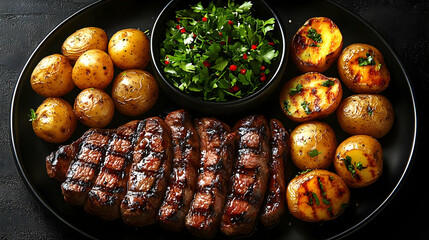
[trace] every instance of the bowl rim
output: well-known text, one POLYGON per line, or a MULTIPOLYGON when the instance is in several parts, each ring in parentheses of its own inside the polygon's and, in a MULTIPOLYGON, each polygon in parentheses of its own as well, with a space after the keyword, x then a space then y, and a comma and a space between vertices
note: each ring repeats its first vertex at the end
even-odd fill
MULTIPOLYGON (((272 7, 263 0, 251 0, 254 2, 259 2, 266 7, 275 19, 279 34, 281 46, 279 49, 279 56, 278 65, 275 69, 266 83, 251 94, 245 97, 221 102, 206 100, 191 95, 179 90, 167 80, 162 70, 162 67, 159 62, 159 60, 154 57, 159 54, 159 43, 155 43, 154 37, 157 32, 165 28, 159 24, 163 24, 160 19, 170 10, 174 3, 178 4, 179 0, 171 0, 162 10, 158 15, 154 23, 151 31, 150 42, 151 63, 157 79, 161 81, 172 91, 186 101, 204 105, 209 105, 215 107, 226 107, 236 105, 240 105, 256 98, 265 91, 269 89, 270 86, 276 82, 275 80, 281 78, 285 70, 288 58, 288 51, 286 31, 282 20, 272 7)), ((164 84, 160 84, 162 88, 164 84)))

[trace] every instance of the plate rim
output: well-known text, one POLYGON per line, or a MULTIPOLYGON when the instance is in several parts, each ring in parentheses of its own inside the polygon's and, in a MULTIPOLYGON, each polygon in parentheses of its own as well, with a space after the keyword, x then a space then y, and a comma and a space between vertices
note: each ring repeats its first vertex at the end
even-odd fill
MULTIPOLYGON (((363 227, 376 217, 392 200, 398 193, 403 184, 406 180, 415 159, 416 144, 418 136, 418 117, 414 90, 410 80, 409 75, 402 62, 395 51, 385 39, 367 20, 341 5, 331 0, 325 0, 325 2, 331 4, 350 15, 354 17, 362 23, 375 34, 391 53, 393 57, 398 63, 401 72, 406 81, 411 99, 413 115, 413 134, 411 148, 408 154, 408 159, 400 177, 394 187, 382 202, 367 216, 349 228, 326 239, 340 239, 349 236, 363 227)), ((17 152, 14 122, 16 96, 22 81, 22 77, 28 66, 47 39, 65 24, 80 14, 105 2, 111 2, 112 0, 98 0, 83 7, 67 17, 53 28, 38 44, 24 65, 19 75, 12 94, 11 102, 9 128, 10 126, 9 136, 12 153, 16 167, 27 188, 33 197, 37 200, 57 218, 64 224, 84 236, 91 239, 97 239, 97 238, 85 232, 74 225, 64 218, 48 205, 46 201, 42 199, 35 187, 30 181, 27 176, 27 172, 22 165, 22 161, 19 157, 20 154, 17 152)))

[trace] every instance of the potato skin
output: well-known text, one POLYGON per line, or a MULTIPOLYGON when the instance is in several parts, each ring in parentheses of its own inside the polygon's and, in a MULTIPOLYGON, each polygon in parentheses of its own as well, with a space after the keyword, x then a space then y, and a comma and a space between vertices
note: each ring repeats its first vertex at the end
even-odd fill
POLYGON ((371 45, 359 43, 355 43, 350 45, 343 50, 338 60, 338 72, 343 83, 355 93, 379 93, 385 90, 388 86, 390 82, 390 74, 384 61, 384 59, 380 51, 371 45), (367 58, 367 53, 374 57, 375 65, 359 66, 359 58, 367 58))
POLYGON ((288 185, 286 197, 289 211, 294 216, 303 221, 312 222, 332 220, 341 215, 349 204, 350 196, 350 191, 346 184, 341 178, 341 177, 329 171, 320 169, 301 174, 290 181, 288 185))
POLYGON ((108 52, 111 57, 113 62, 115 66, 123 70, 136 68, 139 69, 144 69, 148 64, 150 60, 150 50, 149 41, 146 35, 141 31, 137 29, 133 29, 124 29, 117 32, 112 36, 108 44, 108 52))
POLYGON ((76 86, 82 90, 88 88, 93 88, 104 89, 110 84, 113 79, 114 73, 114 67, 112 61, 107 53, 97 49, 93 49, 87 51, 79 57, 74 66, 72 72, 72 79, 76 86))
POLYGON ((114 115, 114 110, 115 110, 113 101, 107 93, 102 90, 94 88, 88 88, 80 92, 76 98, 74 104, 74 111, 78 120, 88 127, 98 128, 102 128, 110 123, 114 115))
POLYGON ((332 163, 337 146, 337 142, 335 133, 331 127, 327 123, 315 121, 312 122, 304 123, 296 127, 290 134, 291 149, 290 151, 292 160, 296 166, 302 170, 311 169, 327 169, 332 163), (312 152, 319 152, 316 156, 312 155, 312 152))
POLYGON ((324 17, 315 17, 306 21, 293 37, 291 45, 291 57, 298 69, 302 72, 325 72, 335 61, 337 59, 341 52, 343 44, 343 37, 338 27, 331 19, 324 17), (321 33, 322 42, 319 43, 308 37, 310 29, 315 29, 319 35, 321 33))
POLYGON ((76 118, 73 112, 73 109, 70 104, 66 101, 60 98, 56 97, 50 97, 45 99, 43 103, 37 108, 36 113, 36 119, 32 121, 32 126, 34 131, 37 136, 47 142, 54 143, 60 143, 64 142, 69 139, 75 130, 77 122, 76 118))
POLYGON ((40 95, 46 97, 60 97, 65 95, 72 91, 75 85, 72 80, 72 67, 70 63, 67 58, 59 54, 53 54, 43 58, 37 65, 34 69, 31 76, 31 86, 34 91, 40 95))
POLYGON ((366 135, 354 135, 343 141, 338 147, 336 151, 334 165, 336 171, 347 184, 350 188, 359 188, 367 186, 373 183, 381 176, 383 169, 383 152, 380 143, 373 137, 366 135))
POLYGON ((280 94, 280 105, 285 115, 292 120, 296 122, 303 122, 322 118, 327 116, 334 112, 340 104, 343 93, 340 81, 335 78, 329 78, 320 73, 314 72, 306 73, 292 79, 285 84, 280 94), (301 92, 293 94, 291 90, 297 87, 300 83, 302 86, 301 92), (322 86, 325 82, 329 82, 333 85, 326 86, 322 86), (308 109, 304 107, 308 105, 308 109))
POLYGON ((138 69, 129 69, 118 74, 113 83, 112 92, 112 97, 117 110, 124 115, 133 116, 141 115, 153 107, 157 100, 159 95, 159 90, 158 85, 154 77, 149 72, 138 69))
POLYGON ((105 52, 107 51, 108 39, 106 32, 102 29, 97 27, 86 27, 76 31, 72 34, 64 41, 61 49, 64 56, 69 59, 73 65, 79 57, 85 52, 92 49, 97 49, 101 50, 105 52))
POLYGON ((368 135, 376 138, 380 138, 386 135, 392 127, 394 122, 394 110, 389 100, 384 96, 377 94, 356 94, 344 99, 337 110, 337 119, 340 126, 344 131, 351 135, 361 134, 368 135))

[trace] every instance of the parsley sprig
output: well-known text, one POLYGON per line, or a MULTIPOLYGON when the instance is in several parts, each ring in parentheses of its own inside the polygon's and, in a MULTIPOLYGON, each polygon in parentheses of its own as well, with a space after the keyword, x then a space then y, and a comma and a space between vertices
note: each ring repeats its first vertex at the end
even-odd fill
POLYGON ((187 9, 176 11, 176 20, 171 20, 167 23, 166 38, 161 44, 160 57, 167 77, 172 84, 180 90, 205 100, 221 102, 245 97, 253 93, 264 84, 270 72, 269 68, 280 52, 274 47, 280 42, 271 36, 275 25, 275 19, 262 20, 252 17, 252 3, 247 1, 240 5, 228 0, 227 6, 216 6, 212 1, 206 8, 200 2, 187 9))
POLYGON ((359 66, 376 65, 376 63, 372 55, 369 55, 371 54, 367 52, 366 54, 366 58, 364 57, 359 57, 358 60, 359 66))

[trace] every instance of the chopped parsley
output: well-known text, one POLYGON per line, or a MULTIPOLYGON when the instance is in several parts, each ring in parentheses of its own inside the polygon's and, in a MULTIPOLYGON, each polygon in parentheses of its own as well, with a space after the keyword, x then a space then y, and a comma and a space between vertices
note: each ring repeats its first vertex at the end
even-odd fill
POLYGON ((358 169, 360 171, 367 168, 368 167, 364 167, 361 162, 353 163, 352 162, 352 158, 350 156, 346 155, 346 157, 341 159, 342 160, 343 160, 345 164, 347 169, 352 175, 352 177, 355 177, 356 171, 355 169, 358 169))
POLYGON ((36 120, 37 119, 37 115, 34 110, 35 109, 30 109, 30 113, 28 115, 30 123, 31 122, 36 120))
POLYGON ((306 203, 310 206, 313 206, 315 204, 317 206, 321 205, 320 204, 319 198, 318 197, 316 193, 310 191, 309 193, 308 191, 309 202, 306 203))
POLYGON ((373 114, 373 108, 372 107, 368 105, 367 107, 367 111, 370 116, 373 114))
POLYGON ((312 149, 312 150, 308 152, 308 155, 311 157, 315 157, 321 153, 321 152, 316 149, 312 149))
POLYGON ((362 170, 368 167, 364 167, 361 162, 357 162, 359 163, 356 163, 356 168, 361 171, 362 170))
POLYGON ((327 79, 329 80, 324 81, 321 85, 321 86, 328 87, 335 85, 335 82, 331 80, 327 79))
POLYGON ((283 109, 288 113, 286 114, 290 115, 292 114, 289 109, 290 107, 289 101, 285 100, 283 100, 283 109))
POLYGON ((310 115, 312 112, 310 108, 309 107, 309 103, 305 101, 304 100, 301 104, 302 107, 307 115, 310 115))
MULTIPOLYGON (((315 42, 320 43, 324 42, 323 41, 320 33, 317 33, 317 30, 313 28, 310 28, 308 31, 307 37, 311 39, 315 42)), ((309 45, 311 47, 320 46, 317 44, 313 43, 309 45)))
POLYGON ((219 6, 212 2, 205 6, 200 2, 186 9, 176 11, 174 20, 168 21, 166 30, 165 39, 160 46, 160 61, 163 66, 166 77, 176 88, 204 100, 220 102, 246 97, 264 85, 270 73, 270 66, 277 57, 279 53, 275 46, 280 42, 271 35, 276 24, 274 17, 266 20, 257 19, 252 16, 253 4, 249 0, 239 5, 230 0, 226 6, 219 6))
POLYGON ((300 91, 303 89, 303 85, 301 84, 297 84, 295 88, 291 88, 289 89, 289 93, 290 95, 294 95, 302 92, 300 91))
POLYGON ((358 58, 359 66, 376 65, 376 63, 373 57, 373 56, 369 55, 371 54, 367 52, 366 54, 366 58, 364 57, 360 57, 358 58))

